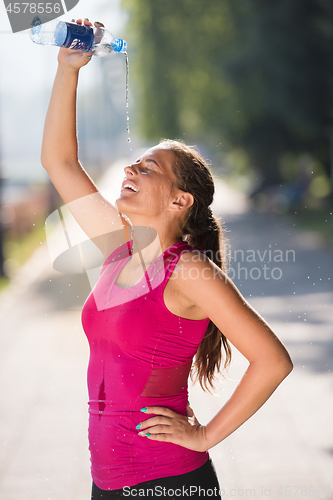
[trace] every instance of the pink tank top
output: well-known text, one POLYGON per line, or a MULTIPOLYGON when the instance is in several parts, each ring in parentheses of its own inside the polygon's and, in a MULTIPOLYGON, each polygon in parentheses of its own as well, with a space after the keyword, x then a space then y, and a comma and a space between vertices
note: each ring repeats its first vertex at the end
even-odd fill
POLYGON ((208 460, 209 452, 196 452, 172 443, 153 441, 138 435, 137 423, 153 416, 139 411, 147 406, 163 406, 185 416, 188 397, 187 382, 192 360, 208 327, 209 319, 199 320, 184 319, 171 313, 164 304, 163 291, 182 253, 194 250, 184 242, 178 242, 168 249, 150 265, 141 281, 133 287, 123 289, 115 284, 119 273, 130 257, 133 240, 113 251, 104 263, 99 280, 85 302, 82 312, 82 325, 89 341, 90 355, 88 371, 89 413, 89 447, 91 455, 91 468, 93 481, 101 490, 118 489, 145 481, 189 472, 203 465, 208 460))

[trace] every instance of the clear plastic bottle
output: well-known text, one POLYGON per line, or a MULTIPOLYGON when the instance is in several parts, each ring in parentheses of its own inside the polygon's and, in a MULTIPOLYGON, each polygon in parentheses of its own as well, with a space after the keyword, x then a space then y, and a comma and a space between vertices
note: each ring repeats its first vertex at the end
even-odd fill
POLYGON ((43 45, 49 45, 60 46, 92 53, 97 56, 105 56, 113 52, 119 52, 126 53, 127 49, 127 42, 119 38, 115 39, 111 33, 103 27, 92 27, 83 25, 79 25, 75 23, 56 20, 41 24, 38 18, 33 21, 34 26, 30 29, 30 36, 33 42, 43 45))

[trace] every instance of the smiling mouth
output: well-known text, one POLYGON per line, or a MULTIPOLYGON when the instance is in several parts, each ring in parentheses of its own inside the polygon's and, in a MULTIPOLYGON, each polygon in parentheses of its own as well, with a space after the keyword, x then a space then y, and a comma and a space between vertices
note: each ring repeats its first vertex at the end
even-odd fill
POLYGON ((135 188, 132 185, 128 184, 124 184, 126 185, 122 186, 121 191, 129 191, 137 193, 139 190, 135 188))

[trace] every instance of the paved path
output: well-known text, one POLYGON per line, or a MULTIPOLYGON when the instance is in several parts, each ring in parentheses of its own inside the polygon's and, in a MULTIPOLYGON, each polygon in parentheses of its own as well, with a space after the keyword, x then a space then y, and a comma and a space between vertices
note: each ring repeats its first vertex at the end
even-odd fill
MULTIPOLYGON (((269 323, 290 351, 295 365, 294 371, 280 386, 263 408, 236 432, 211 451, 225 498, 269 498, 282 500, 288 496, 287 487, 291 487, 291 498, 333 498, 332 363, 332 257, 311 234, 299 233, 284 217, 250 213, 247 200, 232 191, 219 180, 216 210, 224 214, 234 258, 235 282, 247 299, 269 323), (268 249, 280 250, 285 261, 288 249, 289 262, 275 262, 268 249)), ((0 475, 0 500, 89 500, 90 494, 89 455, 87 441, 87 411, 86 368, 88 360, 88 346, 80 322, 80 310, 90 288, 85 275, 61 275, 52 269, 45 245, 41 245, 33 257, 18 274, 11 288, 1 296, 0 305, 1 332, 0 339, 0 379, 2 390, 0 413, 1 422, 0 475)), ((190 400, 200 421, 207 423, 228 398, 247 366, 246 360, 234 348, 234 361, 229 374, 231 381, 221 381, 218 396, 206 395, 197 387, 190 389, 190 400)), ((123 175, 119 163, 116 173, 108 173, 106 184, 119 186, 123 175)))

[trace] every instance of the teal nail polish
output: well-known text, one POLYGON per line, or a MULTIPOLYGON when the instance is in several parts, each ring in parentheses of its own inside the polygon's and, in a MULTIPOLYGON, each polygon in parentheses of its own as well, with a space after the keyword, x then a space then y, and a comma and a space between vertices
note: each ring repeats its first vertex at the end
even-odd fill
POLYGON ((91 58, 93 56, 87 56, 89 55, 85 56, 88 58, 91 58))
POLYGON ((188 400, 187 404, 190 405, 190 401, 188 400))
POLYGON ((139 423, 136 427, 136 429, 140 429, 141 427, 141 423, 139 423))
POLYGON ((142 412, 146 412, 147 411, 147 407, 143 407, 145 408, 141 408, 140 411, 142 412))
POLYGON ((149 433, 145 433, 145 436, 150 437, 151 434, 149 433))

